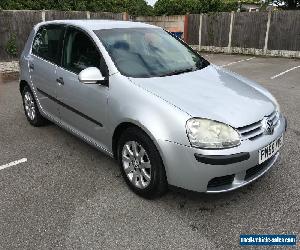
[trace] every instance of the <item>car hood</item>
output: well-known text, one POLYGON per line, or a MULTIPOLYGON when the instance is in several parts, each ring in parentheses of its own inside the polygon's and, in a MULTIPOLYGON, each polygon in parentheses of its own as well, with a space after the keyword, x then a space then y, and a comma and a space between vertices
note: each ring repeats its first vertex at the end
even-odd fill
POLYGON ((177 107, 191 116, 205 118, 223 122, 236 128, 245 126, 253 123, 272 113, 276 107, 273 96, 263 88, 256 84, 244 78, 214 65, 210 65, 204 69, 188 73, 164 77, 146 78, 129 78, 132 82, 149 92, 163 99, 167 102, 177 107))

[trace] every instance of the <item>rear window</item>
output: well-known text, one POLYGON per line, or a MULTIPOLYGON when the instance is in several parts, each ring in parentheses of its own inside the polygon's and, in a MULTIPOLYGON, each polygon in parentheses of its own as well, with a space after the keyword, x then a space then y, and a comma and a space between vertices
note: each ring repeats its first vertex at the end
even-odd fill
POLYGON ((44 59, 59 65, 61 53, 61 42, 63 35, 64 31, 64 27, 60 25, 47 25, 49 26, 44 26, 39 29, 34 39, 32 47, 32 53, 44 59))

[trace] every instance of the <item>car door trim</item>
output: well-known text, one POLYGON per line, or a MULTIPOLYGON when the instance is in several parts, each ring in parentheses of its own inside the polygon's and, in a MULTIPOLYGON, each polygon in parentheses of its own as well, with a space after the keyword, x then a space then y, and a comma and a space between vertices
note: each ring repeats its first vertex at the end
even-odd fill
POLYGON ((64 103, 59 100, 48 94, 42 90, 38 88, 37 87, 37 91, 41 93, 43 95, 47 97, 55 102, 60 105, 67 109, 88 120, 92 122, 101 127, 103 127, 103 124, 86 115, 74 108, 64 103))

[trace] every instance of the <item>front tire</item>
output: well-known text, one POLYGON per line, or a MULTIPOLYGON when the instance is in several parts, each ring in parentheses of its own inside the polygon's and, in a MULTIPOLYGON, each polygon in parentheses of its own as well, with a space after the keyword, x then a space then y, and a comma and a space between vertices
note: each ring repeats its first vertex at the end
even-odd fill
POLYGON ((23 104, 25 115, 30 124, 36 127, 42 126, 46 124, 48 122, 47 121, 40 113, 38 108, 33 94, 29 86, 25 86, 22 93, 23 104))
POLYGON ((135 128, 129 128, 122 134, 118 144, 118 159, 122 174, 127 184, 133 192, 145 198, 150 199, 156 198, 162 196, 167 190, 167 180, 164 167, 159 153, 153 141, 142 130, 135 128))

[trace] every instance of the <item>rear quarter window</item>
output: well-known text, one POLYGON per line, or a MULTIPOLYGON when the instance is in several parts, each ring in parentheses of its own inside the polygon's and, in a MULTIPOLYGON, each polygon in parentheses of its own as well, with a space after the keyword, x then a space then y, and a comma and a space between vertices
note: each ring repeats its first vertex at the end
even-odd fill
POLYGON ((51 62, 57 64, 59 64, 60 60, 62 44, 62 40, 64 31, 64 27, 60 25, 50 25, 46 26, 42 26, 38 31, 33 41, 32 48, 32 52, 33 54, 51 62))

